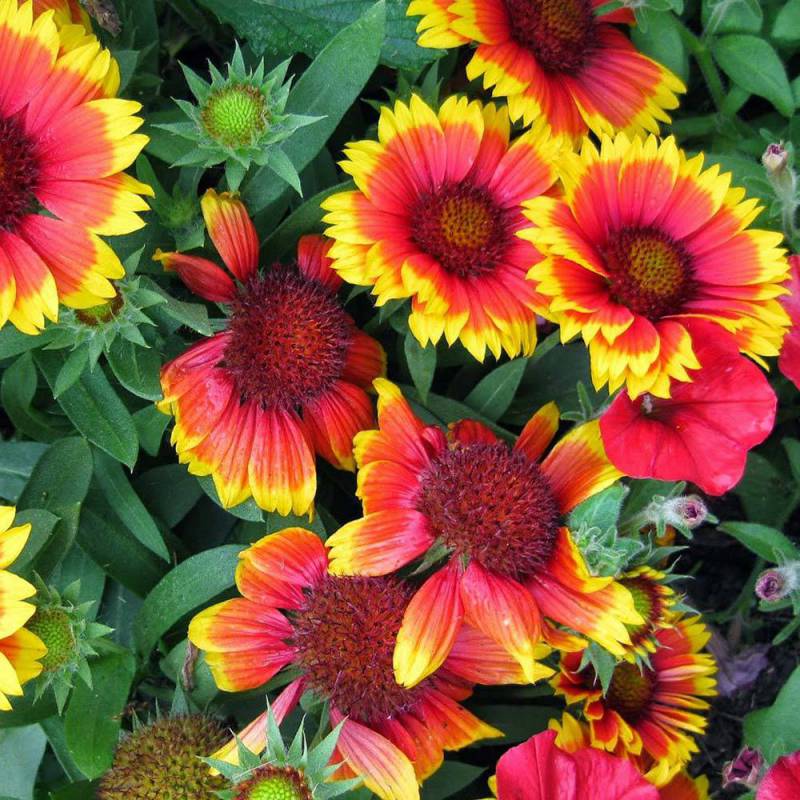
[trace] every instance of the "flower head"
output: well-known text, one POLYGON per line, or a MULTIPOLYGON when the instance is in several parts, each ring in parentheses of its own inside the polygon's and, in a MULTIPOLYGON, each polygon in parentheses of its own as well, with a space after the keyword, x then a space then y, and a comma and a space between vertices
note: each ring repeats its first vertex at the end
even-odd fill
POLYGON ((756 794, 756 800, 786 800, 800 796, 800 750, 780 758, 769 768, 758 788, 756 794))
POLYGON ((212 79, 210 85, 187 67, 182 67, 190 89, 198 102, 197 106, 182 100, 175 101, 190 121, 166 124, 161 127, 193 142, 195 146, 189 154, 176 161, 174 165, 198 165, 209 167, 224 162, 230 189, 237 190, 250 164, 270 167, 280 180, 289 180, 299 191, 299 179, 287 156, 282 152, 279 145, 299 128, 315 122, 319 118, 288 113, 285 109, 291 82, 284 82, 289 62, 284 62, 265 75, 263 60, 252 72, 247 69, 238 42, 232 60, 228 65, 227 78, 211 65, 212 79))
POLYGON ((619 579, 622 586, 629 591, 633 599, 635 610, 640 616, 643 622, 627 625, 632 642, 626 653, 627 660, 634 660, 636 656, 644 657, 656 651, 658 645, 657 632, 672 625, 674 615, 671 608, 678 602, 674 592, 665 582, 667 577, 664 573, 642 565, 623 574, 619 579))
POLYGON ((516 659, 529 682, 551 673, 535 660, 548 652, 543 643, 564 644, 564 637, 547 619, 564 624, 621 655, 631 640, 625 623, 640 623, 630 593, 610 577, 591 577, 563 519, 579 503, 613 483, 620 476, 603 454, 596 421, 573 429, 542 459, 558 427, 558 410, 552 402, 533 416, 512 449, 481 423, 468 419, 452 426, 449 437, 438 427, 425 425, 414 414, 396 386, 379 379, 378 430, 359 434, 354 449, 359 468, 357 492, 363 503, 364 517, 347 524, 327 540, 333 573, 384 576, 421 558, 438 568, 420 587, 405 613, 394 658, 396 676, 404 686, 413 686, 436 669, 448 656, 464 619, 516 659))
POLYGON ((602 795, 603 800, 659 800, 659 794, 655 787, 646 781, 633 764, 626 760, 590 747, 584 747, 567 752, 556 746, 556 731, 543 731, 526 742, 508 750, 498 761, 496 779, 497 795, 500 800, 585 800, 602 795))
POLYGON ((778 400, 762 371, 739 353, 736 346, 727 334, 721 336, 710 323, 695 321, 688 325, 693 341, 693 348, 701 369, 693 375, 693 381, 673 384, 670 398, 660 398, 646 394, 634 399, 622 392, 600 419, 600 428, 608 457, 620 471, 633 477, 692 481, 708 494, 721 495, 738 483, 744 471, 748 451, 767 438, 773 427, 778 400))
POLYGON ((116 751, 111 769, 101 779, 97 797, 101 800, 149 800, 153 798, 182 797, 198 800, 215 800, 218 796, 217 792, 225 787, 226 781, 221 777, 212 775, 201 759, 209 755, 227 740, 227 732, 218 721, 201 714, 182 717, 162 718, 141 727, 123 738, 116 751))
POLYGON ((571 704, 580 703, 587 722, 590 741, 595 747, 678 766, 685 764, 697 749, 693 735, 703 733, 707 723, 701 712, 709 706, 704 698, 715 695, 713 676, 716 670, 713 658, 702 651, 710 635, 698 618, 683 618, 655 632, 656 648, 645 664, 622 662, 616 667, 605 695, 591 667, 582 668, 582 653, 563 653, 560 673, 553 681, 555 690, 571 704))
MULTIPOLYGON (((336 778, 362 777, 366 786, 384 800, 418 800, 418 782, 433 773, 442 762, 443 750, 459 749, 479 739, 501 735, 499 731, 481 722, 458 703, 471 693, 470 677, 481 658, 494 662, 500 676, 514 678, 520 670, 477 631, 464 632, 454 657, 434 676, 411 689, 396 684, 391 663, 395 642, 412 590, 397 579, 385 577, 341 577, 328 574, 326 552, 320 539, 306 529, 290 528, 265 537, 242 553, 235 580, 243 597, 225 601, 198 614, 189 626, 189 639, 206 653, 206 661, 220 689, 237 692, 261 686, 287 666, 298 676, 270 706, 279 723, 307 690, 329 704, 332 725, 342 724, 331 763, 344 763, 336 778)), ((266 745, 266 712, 239 734, 240 741, 258 754, 266 745)), ((237 761, 236 741, 217 753, 216 758, 237 761)))
POLYGON ((424 16, 418 26, 420 46, 451 47, 473 42, 478 45, 466 69, 469 80, 482 77, 484 88, 493 90, 493 96, 506 97, 512 119, 528 125, 542 114, 556 133, 577 137, 589 132, 613 134, 616 130, 659 132, 659 123, 670 121, 666 111, 678 106, 677 94, 686 90, 681 81, 666 68, 638 52, 618 26, 634 23, 633 11, 624 7, 598 17, 597 12, 605 0, 465 0, 455 3, 450 0, 412 0, 407 14, 424 16))
POLYGON ((15 508, 7 506, 0 506, 0 711, 7 711, 11 709, 10 697, 23 695, 22 685, 40 674, 43 668, 41 659, 47 654, 47 648, 36 634, 23 627, 35 613, 37 607, 27 600, 35 595, 37 589, 29 582, 6 570, 21 553, 30 535, 32 525, 28 523, 14 527, 15 508))
POLYGON ((789 561, 780 566, 766 570, 758 576, 755 586, 755 592, 758 598, 767 602, 776 602, 797 594, 800 587, 800 561, 789 561))
POLYGON ((676 383, 693 380, 700 366, 697 350, 703 340, 687 324, 695 317, 710 321, 720 333, 728 331, 741 351, 753 356, 770 356, 778 353, 789 319, 778 300, 789 272, 779 233, 748 228, 760 210, 755 200, 745 200, 743 190, 730 187, 730 174, 720 175, 717 165, 702 171, 702 155, 688 159, 671 137, 659 143, 654 137, 630 139, 621 133, 614 140, 604 136, 599 152, 587 138, 580 153, 563 155, 565 198, 539 197, 526 203, 526 215, 535 225, 518 234, 534 243, 546 258, 533 266, 528 275, 550 306, 544 314, 560 324, 563 341, 580 333, 589 348, 594 387, 608 385, 611 392, 625 384, 631 398, 646 393, 667 399, 676 383))
POLYGON ((392 109, 382 108, 377 141, 363 141, 349 144, 342 167, 354 178, 358 190, 336 194, 323 201, 328 234, 335 242, 331 250, 334 268, 347 282, 371 286, 379 306, 393 299, 412 298, 409 327, 420 343, 459 340, 480 361, 488 348, 492 354, 531 354, 536 341, 536 311, 541 300, 525 277, 526 270, 540 257, 534 248, 514 235, 525 224, 521 203, 549 190, 557 180, 554 163, 560 148, 543 123, 510 143, 510 122, 505 109, 451 96, 437 113, 415 94, 408 105, 398 101, 392 109))
POLYGON ((107 51, 82 26, 57 27, 51 10, 34 18, 31 2, 0 0, 0 51, 8 55, 8 66, 0 70, 0 326, 9 321, 24 333, 37 334, 45 325, 45 319, 57 320, 59 303, 75 308, 97 306, 115 295, 111 280, 125 275, 118 257, 98 236, 126 234, 143 226, 137 213, 148 208, 140 195, 152 193, 149 188, 121 172, 132 163, 148 139, 134 132, 143 122, 135 115, 141 105, 113 97, 119 88, 119 70, 107 51))
POLYGON ((176 417, 172 439, 180 457, 195 474, 212 475, 221 502, 228 508, 251 497, 265 510, 302 515, 310 510, 316 489, 315 452, 341 469, 353 469, 352 436, 372 424, 373 410, 367 391, 373 379, 384 371, 385 357, 380 344, 357 329, 335 294, 341 281, 331 269, 327 243, 319 236, 304 236, 298 244, 297 263, 258 270, 259 248, 257 234, 243 204, 235 196, 208 191, 201 205, 211 239, 234 278, 208 259, 177 253, 156 253, 166 269, 176 271, 192 291, 208 300, 228 304, 232 312, 226 330, 195 345, 162 369, 161 380, 164 397, 158 408, 176 417))

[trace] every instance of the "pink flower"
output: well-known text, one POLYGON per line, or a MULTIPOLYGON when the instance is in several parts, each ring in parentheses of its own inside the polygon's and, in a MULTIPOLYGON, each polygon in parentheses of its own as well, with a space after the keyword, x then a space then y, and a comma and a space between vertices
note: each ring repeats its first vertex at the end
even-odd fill
POLYGON ((789 256, 789 261, 791 269, 790 279, 786 286, 792 294, 783 298, 782 302, 785 309, 791 318, 792 326, 784 340, 778 363, 780 371, 800 389, 800 255, 789 256))
POLYGON ((743 474, 748 451, 768 436, 774 424, 777 399, 761 370, 739 353, 733 340, 708 323, 698 321, 691 323, 695 354, 703 368, 692 374, 692 382, 675 382, 670 399, 664 399, 645 394, 633 400, 625 393, 619 394, 599 422, 607 457, 622 472, 632 477, 691 481, 708 494, 720 495, 735 486, 743 474))
POLYGON ((800 797, 800 750, 777 760, 767 772, 757 791, 756 800, 795 800, 800 797))

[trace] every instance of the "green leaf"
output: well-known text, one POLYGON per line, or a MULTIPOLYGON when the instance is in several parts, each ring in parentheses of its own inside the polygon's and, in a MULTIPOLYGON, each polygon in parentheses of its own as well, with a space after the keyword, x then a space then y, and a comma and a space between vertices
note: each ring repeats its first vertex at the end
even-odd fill
POLYGON ((561 710, 556 706, 522 705, 496 705, 477 705, 470 710, 482 720, 504 732, 501 746, 506 747, 516 743, 525 741, 533 735, 547 729, 549 721, 554 718, 560 718, 561 710))
POLYGON ((778 694, 777 698, 771 706, 745 715, 743 727, 745 744, 760 750, 768 762, 773 762, 779 757, 800 749, 800 716, 797 712, 800 707, 800 667, 796 667, 778 694))
POLYGON ((72 351, 67 358, 60 370, 56 379, 53 389, 53 396, 57 398, 77 381, 88 365, 89 357, 89 347, 81 347, 72 351))
POLYGON ((113 511, 99 490, 93 487, 81 512, 78 541, 85 552, 112 578, 139 596, 145 596, 167 571, 164 562, 147 549, 125 528, 117 520, 113 511))
MULTIPOLYGON (((130 414, 108 381, 99 365, 93 372, 85 372, 75 384, 64 392, 58 400, 59 404, 79 432, 95 445, 132 469, 137 459, 139 445, 137 432, 130 414)), ((53 387, 64 359, 62 354, 52 351, 41 351, 35 357, 49 384, 53 387)))
POLYGON ((787 0, 780 9, 774 20, 772 28, 772 37, 781 42, 792 43, 800 41, 800 0, 787 0))
POLYGON ((649 15, 647 31, 643 31, 637 25, 631 30, 631 37, 639 50, 668 68, 687 83, 689 78, 689 59, 680 28, 681 24, 672 12, 662 12, 649 15))
POLYGON ((38 386, 38 377, 31 353, 25 353, 3 372, 0 388, 0 403, 16 429, 29 437, 40 441, 47 442, 57 439, 61 434, 48 417, 40 411, 31 406, 38 386))
POLYGON ((498 367, 483 378, 464 400, 465 404, 469 406, 479 413, 496 422, 509 407, 519 386, 526 368, 527 360, 520 357, 498 367))
POLYGON ((731 80, 747 91, 769 100, 784 117, 791 117, 795 106, 792 90, 781 58, 769 43, 755 36, 744 34, 730 34, 713 41, 712 52, 718 64, 731 80))
POLYGON ((138 477, 134 484, 136 490, 149 510, 170 528, 175 527, 194 506, 204 494, 195 477, 189 474, 185 465, 177 464, 166 464, 149 470, 138 477))
POLYGON ((111 347, 107 355, 109 365, 117 378, 124 387, 133 394, 148 400, 158 400, 162 395, 159 377, 161 366, 161 360, 156 350, 141 347, 121 337, 117 337, 111 347))
POLYGON ((264 246, 265 251, 271 259, 293 258, 297 241, 303 235, 317 231, 321 231, 324 212, 320 205, 322 201, 333 194, 353 188, 352 181, 346 181, 326 189, 313 196, 287 217, 268 238, 264 246))
POLYGON ((40 763, 43 757, 47 741, 46 736, 39 725, 30 725, 25 727, 21 727, 0 731, 0 764, 5 765, 0 771, 0 794, 21 800, 30 800, 33 796, 33 792, 40 763))
POLYGON ((451 797, 477 780, 486 770, 485 768, 455 761, 447 760, 424 784, 421 791, 421 800, 444 800, 451 797))
POLYGON ((202 552, 189 558, 170 571, 146 598, 134 623, 134 637, 138 651, 143 657, 151 651, 161 636, 183 617, 206 603, 234 585, 234 576, 239 554, 245 548, 234 545, 227 545, 202 552))
POLYGON ((93 469, 90 450, 85 440, 78 438, 67 438, 54 443, 42 456, 36 464, 29 480, 19 499, 20 508, 32 507, 47 509, 58 515, 62 510, 82 503, 87 493, 93 469))
POLYGON ((6 359, 17 356, 40 347, 46 344, 48 340, 46 333, 38 336, 33 336, 23 333, 18 330, 11 324, 7 324, 0 331, 0 360, 6 359))
MULTIPOLYGON (((226 512, 244 520, 255 522, 259 522, 263 521, 263 512, 256 504, 252 498, 236 506, 224 509, 226 512)), ((223 507, 215 487, 213 480, 210 476, 206 476, 197 478, 199 484, 203 491, 219 506, 223 507)))
POLYGON ((797 506, 800 496, 797 491, 797 485, 785 467, 779 469, 759 453, 749 452, 745 474, 743 478, 733 491, 741 498, 748 520, 780 528, 784 525, 797 506), (782 502, 776 504, 775 497, 782 497, 782 502))
POLYGON ((121 713, 126 705, 135 670, 134 656, 127 652, 114 652, 91 661, 92 687, 88 687, 83 681, 77 681, 65 713, 65 731, 67 746, 76 765, 88 779, 99 778, 111 765, 121 726, 121 713))
POLYGON ((112 508, 131 533, 148 549, 169 563, 170 555, 159 529, 126 477, 120 464, 101 451, 95 451, 94 456, 95 468, 94 473, 98 484, 112 508))
POLYGON ((404 339, 404 352, 409 372, 422 402, 426 402, 433 380, 436 367, 437 355, 435 345, 429 343, 426 347, 422 348, 414 336, 409 330, 404 339))
POLYGON ((38 460, 47 449, 47 444, 36 442, 0 442, 0 497, 15 504, 18 497, 38 460))
MULTIPOLYGON (((299 51, 313 57, 318 54, 331 38, 370 9, 373 0, 199 0, 224 21, 233 25, 239 35, 247 38, 254 50, 280 57, 291 56, 299 51)), ((419 19, 406 17, 407 0, 386 0, 386 35, 379 38, 376 43, 381 47, 381 62, 392 67, 418 69, 437 58, 441 51, 417 46, 415 29, 419 19)), ((368 41, 365 37, 361 45, 366 45, 368 41)))
POLYGON ((737 32, 750 33, 757 33, 761 30, 763 15, 759 0, 703 0, 701 17, 704 30, 709 34, 718 35, 737 32))
POLYGON ((53 533, 60 520, 58 516, 44 509, 25 508, 16 515, 15 525, 31 524, 31 533, 23 551, 14 563, 14 572, 24 577, 30 576, 35 571, 42 575, 41 566, 37 567, 36 562, 42 551, 46 549, 53 533))
POLYGON ((169 415, 163 414, 154 406, 148 406, 134 413, 133 419, 142 449, 149 455, 156 456, 159 452, 164 433, 170 421, 169 415))
POLYGON ((733 536, 747 548, 759 556, 772 563, 778 563, 779 559, 790 560, 800 560, 800 552, 797 548, 782 532, 768 526, 749 522, 723 522, 718 526, 720 530, 733 536))
POLYGON ((614 484, 601 492, 591 497, 580 504, 569 514, 568 525, 571 529, 577 529, 584 525, 588 527, 596 527, 604 531, 617 526, 623 502, 628 492, 625 486, 621 484, 614 484))
MULTIPOLYGON (((329 139, 348 109, 358 97, 378 64, 381 44, 384 36, 386 9, 382 1, 370 7, 369 3, 363 4, 365 13, 330 39, 313 62, 296 83, 289 96, 285 112, 324 118, 314 124, 297 130, 281 147, 299 173, 309 164, 329 139)), ((243 198, 253 214, 260 211, 280 197, 288 188, 274 179, 273 171, 266 167, 261 169, 244 185, 243 198)), ((214 0, 214 6, 219 11, 219 4, 214 0)))
POLYGON ((141 286, 161 296, 166 301, 151 308, 148 312, 153 318, 167 317, 198 332, 205 336, 211 336, 213 332, 210 324, 206 307, 198 303, 189 303, 177 300, 164 290, 155 281, 145 278, 141 278, 141 286))

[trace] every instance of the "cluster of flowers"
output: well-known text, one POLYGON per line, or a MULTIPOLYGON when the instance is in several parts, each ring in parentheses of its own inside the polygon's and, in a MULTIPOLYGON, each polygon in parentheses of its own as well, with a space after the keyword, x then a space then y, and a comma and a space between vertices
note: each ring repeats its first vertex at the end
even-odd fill
MULTIPOLYGON (((449 751, 503 734, 463 707, 474 686, 549 682, 571 709, 545 732, 500 759, 496 787, 501 798, 583 798, 592 782, 603 781, 605 798, 704 798, 708 781, 685 774, 714 688, 714 661, 704 650, 709 635, 700 619, 686 612, 657 564, 638 563, 617 574, 592 574, 567 522, 575 508, 625 476, 692 481, 711 494, 722 493, 739 481, 747 450, 765 438, 773 426, 776 398, 755 361, 778 355, 791 319, 781 302, 791 273, 778 233, 749 228, 760 209, 723 174, 656 135, 683 88, 676 76, 636 51, 618 26, 634 21, 628 8, 596 16, 603 0, 529 3, 512 0, 413 0, 423 46, 478 44, 467 70, 507 104, 450 97, 436 111, 417 95, 381 110, 377 140, 351 143, 342 165, 357 187, 324 200, 326 235, 300 238, 295 262, 260 268, 259 236, 239 197, 209 190, 201 202, 208 233, 227 270, 202 256, 159 252, 154 256, 201 298, 229 308, 227 326, 163 367, 161 410, 175 418, 171 441, 192 475, 211 476, 225 508, 252 498, 260 508, 284 515, 313 513, 317 454, 338 469, 355 470, 363 515, 323 540, 298 526, 265 537, 242 553, 235 580, 241 596, 204 610, 189 625, 189 638, 202 652, 220 690, 239 692, 287 677, 269 712, 280 723, 307 692, 328 703, 332 726, 340 726, 332 755, 336 779, 357 778, 384 800, 412 800, 449 751), (371 287, 377 305, 411 297, 409 328, 421 344, 459 341, 473 357, 531 355, 540 317, 558 325, 564 342, 580 334, 588 347, 594 386, 620 392, 602 416, 559 436, 559 410, 553 402, 536 411, 512 445, 480 421, 466 418, 444 430, 421 419, 386 373, 386 358, 379 342, 357 328, 336 293, 344 282, 371 287), (606 685, 600 685, 598 649, 618 661, 606 685)), ((0 1, 0 319, 32 335, 57 318, 59 302, 80 310, 108 301, 124 268, 100 237, 136 230, 151 190, 123 173, 145 145, 135 103, 115 98, 120 70, 87 29, 77 3, 0 1)), ((5 571, 0 573, 0 704, 41 670, 42 640, 24 626, 33 613, 31 585, 5 571)), ((267 747, 267 712, 214 754, 219 761, 241 759, 241 745, 257 753, 267 747)), ((3 509, 0 566, 9 566, 25 544, 31 526, 12 528, 14 509, 3 509)))

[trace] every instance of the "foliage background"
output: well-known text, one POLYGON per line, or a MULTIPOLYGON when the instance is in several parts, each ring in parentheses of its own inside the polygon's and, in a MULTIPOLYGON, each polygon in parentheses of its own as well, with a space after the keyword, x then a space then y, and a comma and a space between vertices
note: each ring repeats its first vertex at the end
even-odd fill
MULTIPOLYGON (((335 163, 345 142, 374 135, 377 104, 416 88, 429 99, 455 92, 480 93, 463 78, 466 53, 419 49, 404 0, 151 0, 115 0, 123 25, 119 37, 102 36, 122 67, 124 93, 143 102, 151 142, 135 171, 158 190, 145 230, 112 242, 147 306, 139 334, 119 335, 92 370, 88 348, 66 349, 54 329, 32 339, 7 326, 0 334, 0 495, 33 524, 33 535, 15 571, 39 575, 60 589, 80 577, 81 599, 97 601, 92 614, 113 629, 113 647, 91 661, 93 690, 79 682, 60 718, 51 696, 16 703, 14 712, 0 716, 0 765, 0 798, 66 800, 91 797, 93 782, 109 767, 120 730, 170 704, 186 646, 186 623, 196 609, 231 594, 234 565, 241 549, 264 534, 301 521, 261 513, 251 501, 226 513, 218 506, 211 481, 192 478, 176 460, 167 435, 168 418, 155 411, 159 367, 197 337, 217 329, 219 309, 199 304, 150 258, 156 248, 187 249, 204 245, 197 193, 223 179, 221 169, 171 168, 190 145, 157 126, 181 118, 171 98, 189 98, 179 61, 205 75, 207 58, 221 68, 239 39, 251 65, 263 55, 269 68, 289 56, 295 80, 287 110, 324 118, 293 135, 284 148, 302 179, 302 198, 265 167, 249 173, 241 190, 261 233, 266 263, 291 256, 298 236, 321 228, 319 201, 348 185, 335 163)), ((728 648, 730 670, 744 647, 768 645, 769 665, 757 683, 719 701, 696 768, 715 776, 744 739, 774 755, 800 748, 800 621, 789 606, 764 611, 754 602, 753 581, 764 565, 782 556, 797 557, 800 468, 797 390, 773 370, 781 407, 774 435, 749 458, 746 476, 734 492, 710 504, 722 525, 700 529, 679 561, 679 571, 693 576, 683 587, 716 628, 728 648)), ((789 227, 759 160, 768 142, 784 141, 791 154, 800 144, 800 1, 654 0, 637 9, 636 45, 680 74, 690 87, 671 129, 686 150, 704 151, 765 205, 760 227, 789 227)), ((581 419, 597 410, 607 398, 593 394, 583 345, 556 348, 557 335, 545 336, 532 358, 479 364, 459 347, 422 350, 407 330, 402 301, 376 311, 362 289, 351 290, 347 308, 389 353, 389 375, 401 383, 423 418, 445 422, 472 415, 504 431, 517 431, 538 406, 554 398, 569 418, 581 419)), ((486 795, 485 780, 502 749, 542 729, 560 709, 546 689, 537 686, 479 690, 472 705, 480 716, 508 732, 506 742, 459 752, 422 790, 425 800, 486 795)), ((322 537, 357 514, 353 477, 321 464, 315 529, 322 537)), ((201 660, 189 700, 230 720, 247 721, 263 709, 263 692, 221 697, 201 660)), ((637 491, 653 494, 665 488, 648 484, 637 491)))

